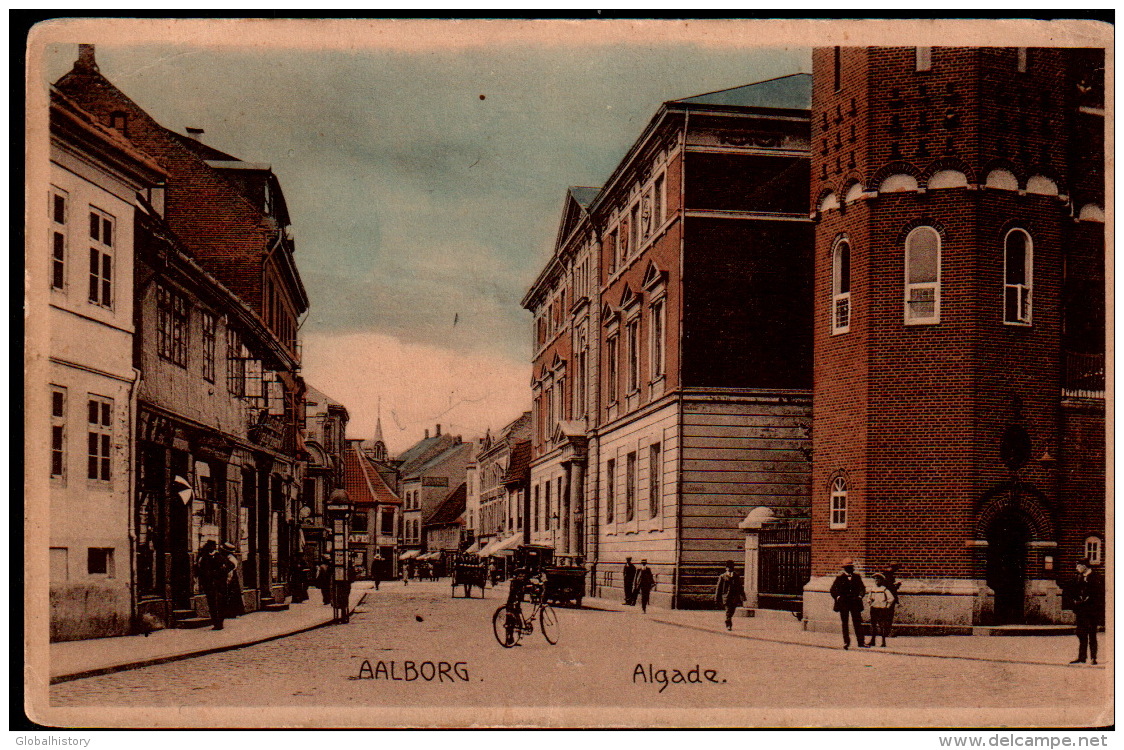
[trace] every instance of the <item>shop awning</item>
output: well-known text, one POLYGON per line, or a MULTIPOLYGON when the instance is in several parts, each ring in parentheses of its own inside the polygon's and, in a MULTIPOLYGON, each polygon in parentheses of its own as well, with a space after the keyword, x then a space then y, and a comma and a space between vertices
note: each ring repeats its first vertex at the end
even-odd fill
POLYGON ((418 556, 418 561, 432 561, 438 559, 440 556, 440 552, 436 551, 432 551, 418 556))
POLYGON ((506 550, 511 550, 518 546, 522 539, 522 534, 518 533, 508 537, 501 541, 497 540, 492 542, 479 552, 478 554, 485 557, 489 556, 496 555, 506 550))
POLYGON ((481 540, 477 539, 473 544, 464 551, 467 554, 478 554, 482 546, 481 540))
POLYGON ((398 557, 399 561, 402 561, 415 558, 420 554, 420 550, 409 550, 398 557))

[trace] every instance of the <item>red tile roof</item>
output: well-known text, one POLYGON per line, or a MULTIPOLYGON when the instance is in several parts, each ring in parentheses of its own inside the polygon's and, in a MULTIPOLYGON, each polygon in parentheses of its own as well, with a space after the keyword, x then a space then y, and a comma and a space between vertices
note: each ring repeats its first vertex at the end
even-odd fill
POLYGON ((360 441, 349 441, 343 455, 344 477, 344 488, 347 492, 351 501, 356 505, 400 504, 401 500, 395 494, 361 452, 360 441))

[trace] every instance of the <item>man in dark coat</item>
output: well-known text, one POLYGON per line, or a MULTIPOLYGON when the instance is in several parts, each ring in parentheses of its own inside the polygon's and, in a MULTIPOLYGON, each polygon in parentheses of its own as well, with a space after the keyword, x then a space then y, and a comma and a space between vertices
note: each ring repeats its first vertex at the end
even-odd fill
POLYGON ((1104 597, 1103 583, 1088 559, 1081 559, 1076 566, 1078 576, 1071 589, 1073 600, 1073 609, 1076 619, 1076 634, 1079 640, 1079 655, 1070 663, 1085 663, 1088 656, 1093 664, 1097 664, 1097 630, 1100 623, 1104 597))
POLYGON ((231 567, 225 598, 224 617, 229 618, 235 618, 245 614, 245 609, 239 572, 241 561, 237 553, 237 548, 229 542, 224 542, 220 547, 221 554, 225 554, 230 563, 231 567))
POLYGON ((744 590, 740 576, 735 572, 733 561, 726 561, 725 570, 718 578, 715 595, 716 603, 725 608, 725 622, 727 630, 732 630, 732 620, 734 612, 745 600, 744 590))
POLYGON ((235 569, 228 557, 217 549, 216 541, 208 540, 200 550, 196 565, 196 570, 200 586, 206 596, 214 630, 223 630, 224 614, 224 600, 227 594, 230 573, 235 569))
POLYGON ((862 629, 863 598, 866 592, 861 576, 855 573, 852 558, 845 558, 841 563, 842 570, 832 583, 830 593, 834 601, 834 610, 840 614, 842 632, 845 650, 850 647, 850 635, 848 625, 848 619, 852 621, 859 648, 866 647, 862 629))
POLYGON ((634 587, 637 569, 633 563, 631 557, 626 557, 626 561, 623 570, 624 603, 627 605, 635 605, 636 592, 634 587))
POLYGON ((371 567, 371 578, 377 591, 383 576, 383 561, 381 557, 376 556, 373 559, 371 567))
MULTIPOLYGON (((901 586, 901 582, 897 580, 896 575, 900 568, 900 563, 891 563, 885 567, 881 573, 883 577, 885 586, 892 596, 893 601, 889 609, 888 618, 885 623, 888 633, 892 630, 897 605, 901 601, 898 592, 901 586)), ((873 645, 873 634, 871 641, 873 645)))
POLYGON ((633 596, 635 601, 636 594, 639 594, 642 610, 645 614, 650 598, 650 594, 655 584, 655 577, 653 571, 649 568, 646 560, 641 560, 641 564, 638 571, 633 596))

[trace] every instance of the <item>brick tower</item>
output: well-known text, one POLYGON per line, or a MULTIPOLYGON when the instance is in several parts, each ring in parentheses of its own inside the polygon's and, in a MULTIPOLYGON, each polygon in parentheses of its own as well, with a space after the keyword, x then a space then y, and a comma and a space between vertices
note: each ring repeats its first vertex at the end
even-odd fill
POLYGON ((930 632, 965 632, 975 625, 1066 621, 1057 581, 1071 577, 1075 560, 1089 553, 1103 560, 1105 485, 1104 380, 1104 157, 1103 50, 1000 48, 833 48, 813 51, 811 198, 816 225, 812 516, 813 570, 805 592, 805 616, 810 628, 838 628, 827 590, 843 556, 868 576, 895 561, 905 582, 897 620, 930 632))

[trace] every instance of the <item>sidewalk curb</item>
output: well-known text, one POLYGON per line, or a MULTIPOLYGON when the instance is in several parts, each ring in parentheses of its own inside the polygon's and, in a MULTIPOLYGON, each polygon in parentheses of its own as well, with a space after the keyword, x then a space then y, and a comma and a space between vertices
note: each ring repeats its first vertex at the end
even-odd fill
MULTIPOLYGON (((84 670, 77 672, 52 676, 48 683, 52 685, 97 676, 132 670, 201 656, 230 651, 275 640, 310 631, 334 624, 333 619, 328 621, 306 626, 290 631, 249 640, 242 642, 164 656, 150 658, 137 661, 84 670)), ((349 614, 354 613, 356 608, 364 602, 368 592, 364 590, 363 594, 349 610, 349 614)))
MULTIPOLYGON (((889 651, 876 648, 868 648, 865 653, 885 655, 899 655, 941 659, 979 661, 997 663, 1020 664, 1072 668, 1078 665, 1053 662, 1029 661, 961 655, 933 654, 911 651, 889 651)), ((651 621, 675 627, 751 640, 823 649, 836 651, 841 650, 836 646, 823 645, 726 631, 651 617, 651 621)), ((1106 669, 1106 664, 1082 665, 1083 669, 1106 669)))

